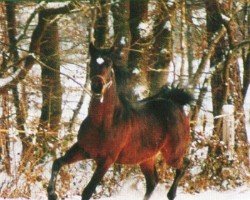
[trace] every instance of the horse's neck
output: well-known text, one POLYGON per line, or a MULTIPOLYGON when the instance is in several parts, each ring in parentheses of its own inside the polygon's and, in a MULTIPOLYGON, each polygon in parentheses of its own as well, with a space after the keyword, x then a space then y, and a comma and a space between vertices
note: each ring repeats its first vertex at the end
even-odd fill
POLYGON ((116 107, 120 105, 120 101, 118 96, 116 92, 116 88, 114 84, 113 84, 109 87, 111 88, 107 88, 102 98, 100 98, 92 97, 89 108, 89 115, 93 123, 98 126, 102 126, 104 125, 108 126, 112 123, 114 112, 116 107))

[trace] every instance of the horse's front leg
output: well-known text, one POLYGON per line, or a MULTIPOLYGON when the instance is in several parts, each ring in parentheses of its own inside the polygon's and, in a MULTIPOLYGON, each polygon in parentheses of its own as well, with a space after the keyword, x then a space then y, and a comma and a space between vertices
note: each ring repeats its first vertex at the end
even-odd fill
POLYGON ((89 200, 94 192, 98 184, 102 179, 105 174, 109 168, 114 162, 113 160, 107 159, 102 159, 101 161, 97 161, 97 167, 90 181, 83 191, 82 196, 82 200, 89 200))
POLYGON ((55 160, 52 167, 52 172, 50 181, 47 189, 48 195, 48 200, 56 200, 57 198, 57 196, 55 192, 55 185, 57 176, 62 166, 66 164, 70 164, 77 161, 84 159, 84 154, 82 150, 78 145, 76 142, 68 151, 67 151, 65 155, 55 160))

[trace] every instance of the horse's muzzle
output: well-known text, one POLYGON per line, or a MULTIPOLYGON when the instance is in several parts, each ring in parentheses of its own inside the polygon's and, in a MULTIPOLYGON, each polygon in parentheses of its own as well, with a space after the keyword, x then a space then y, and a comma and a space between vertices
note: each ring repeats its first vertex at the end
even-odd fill
POLYGON ((103 78, 100 76, 95 76, 91 78, 91 89, 93 93, 97 95, 101 95, 103 93, 105 82, 104 78, 103 78))

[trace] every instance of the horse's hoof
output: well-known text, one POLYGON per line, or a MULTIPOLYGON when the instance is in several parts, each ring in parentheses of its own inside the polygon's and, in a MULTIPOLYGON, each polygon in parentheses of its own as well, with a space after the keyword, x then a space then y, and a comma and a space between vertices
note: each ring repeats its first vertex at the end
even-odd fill
POLYGON ((48 200, 57 200, 57 196, 54 192, 54 194, 49 194, 48 196, 48 200))
POLYGON ((167 196, 169 200, 175 200, 173 199, 177 196, 176 195, 172 193, 168 193, 167 196))

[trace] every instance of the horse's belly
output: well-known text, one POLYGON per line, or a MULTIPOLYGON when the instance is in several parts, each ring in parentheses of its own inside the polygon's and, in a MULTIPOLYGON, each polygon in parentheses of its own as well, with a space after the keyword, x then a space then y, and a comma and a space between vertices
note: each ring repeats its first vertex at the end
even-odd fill
POLYGON ((121 164, 137 164, 156 156, 157 153, 161 151, 161 149, 164 145, 166 136, 167 133, 163 132, 161 128, 159 127, 147 126, 145 127, 133 132, 131 136, 126 144, 123 148, 118 157, 117 162, 121 164))
POLYGON ((135 145, 131 144, 125 146, 120 153, 116 162, 120 164, 137 164, 149 159, 155 156, 160 152, 162 147, 163 147, 164 143, 165 142, 161 141, 156 145, 148 146, 139 145, 135 145))

